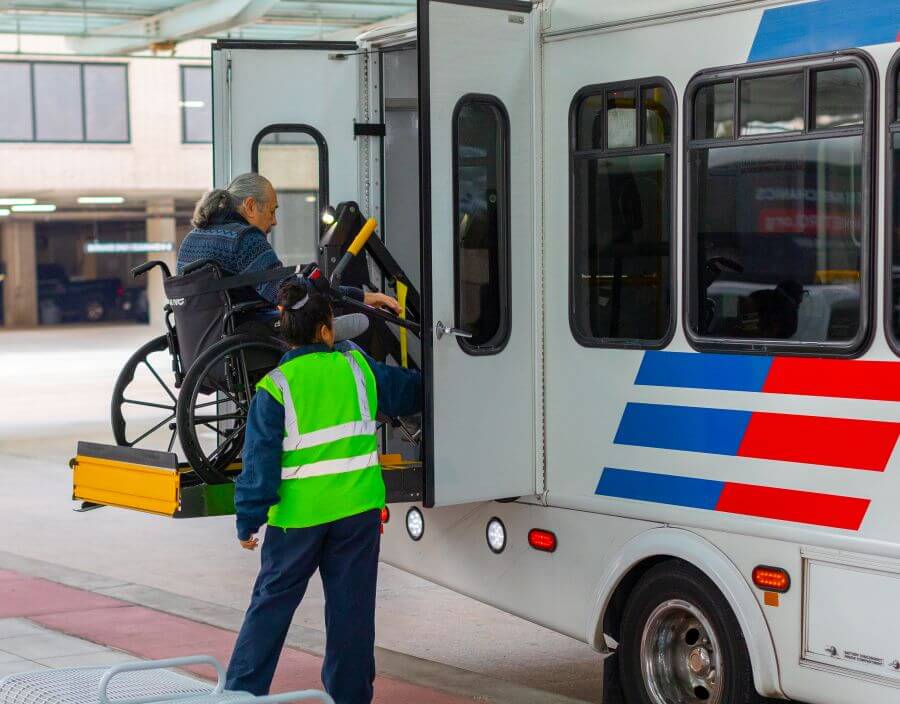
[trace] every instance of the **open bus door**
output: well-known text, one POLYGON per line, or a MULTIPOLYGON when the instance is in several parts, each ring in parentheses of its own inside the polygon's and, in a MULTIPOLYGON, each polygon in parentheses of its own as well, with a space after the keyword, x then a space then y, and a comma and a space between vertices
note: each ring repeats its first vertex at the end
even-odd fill
POLYGON ((268 177, 279 194, 278 224, 272 234, 272 244, 287 265, 315 261, 322 210, 329 204, 358 199, 358 144, 354 138, 354 126, 358 113, 359 56, 355 42, 315 41, 246 41, 222 40, 213 45, 213 147, 215 187, 223 187, 235 176, 253 170, 268 177))
POLYGON ((535 18, 530 3, 505 0, 418 0, 421 207, 424 309, 424 361, 427 389, 425 414, 425 505, 436 506, 531 495, 536 492, 535 336, 534 219, 534 104, 533 43, 535 18))

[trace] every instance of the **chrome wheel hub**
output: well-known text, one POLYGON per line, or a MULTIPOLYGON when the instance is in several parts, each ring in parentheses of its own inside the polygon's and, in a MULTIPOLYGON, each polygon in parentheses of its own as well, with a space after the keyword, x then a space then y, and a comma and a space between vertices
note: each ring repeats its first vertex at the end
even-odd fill
POLYGON ((676 599, 659 604, 646 621, 641 638, 640 654, 642 675, 652 704, 720 704, 722 697, 722 681, 723 669, 720 650, 716 635, 702 611, 687 601, 676 599))

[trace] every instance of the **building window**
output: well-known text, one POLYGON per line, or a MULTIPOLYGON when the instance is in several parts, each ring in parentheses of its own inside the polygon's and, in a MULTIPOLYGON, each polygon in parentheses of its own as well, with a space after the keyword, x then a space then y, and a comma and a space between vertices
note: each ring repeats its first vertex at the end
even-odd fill
POLYGON ((495 96, 467 95, 460 99, 453 113, 453 163, 455 326, 471 334, 471 338, 457 338, 463 350, 471 354, 496 354, 502 350, 510 336, 510 269, 509 121, 505 107, 495 96))
POLYGON ((887 265, 885 274, 886 288, 886 325, 889 339, 895 351, 900 355, 900 52, 892 62, 888 82, 889 98, 888 102, 889 110, 888 118, 889 128, 889 136, 888 147, 890 151, 887 164, 889 182, 892 193, 887 194, 888 224, 888 233, 886 239, 886 251, 887 265))
POLYGON ((621 346, 662 347, 673 328, 671 256, 674 194, 673 153, 674 96, 669 84, 661 79, 647 79, 625 84, 590 86, 577 93, 571 108, 572 152, 571 189, 572 238, 570 253, 570 326, 577 341, 584 346, 621 346))
POLYGON ((0 141, 79 142, 125 143, 130 140, 128 106, 127 65, 105 63, 89 64, 66 62, 0 62, 0 101, 5 107, 0 114, 0 141))
POLYGON ((871 213, 871 70, 861 58, 846 55, 839 60, 794 62, 764 73, 752 67, 717 73, 715 83, 698 77, 687 89, 692 112, 688 149, 686 323, 690 338, 700 347, 848 354, 858 350, 866 337, 872 218, 871 213))
POLYGON ((181 75, 182 97, 181 101, 182 111, 182 138, 184 143, 212 143, 212 99, 211 68, 206 66, 181 66, 181 75))

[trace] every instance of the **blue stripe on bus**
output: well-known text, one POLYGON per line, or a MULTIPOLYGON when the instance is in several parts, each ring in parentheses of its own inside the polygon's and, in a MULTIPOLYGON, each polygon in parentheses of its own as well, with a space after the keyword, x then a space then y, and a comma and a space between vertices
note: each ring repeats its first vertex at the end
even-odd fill
POLYGON ((897 42, 900 29, 900 4, 895 0, 816 0, 802 4, 794 4, 765 10, 748 57, 750 62, 816 53, 849 48, 897 42))
POLYGON ((772 357, 680 352, 647 351, 644 356, 635 381, 636 385, 644 385, 753 392, 761 392, 772 364, 772 357))
POLYGON ((702 479, 659 474, 606 467, 603 471, 596 489, 596 494, 609 497, 629 499, 711 510, 715 509, 724 487, 724 482, 702 479))
POLYGON ((716 409, 636 403, 628 403, 621 419, 615 439, 615 444, 698 452, 733 456, 737 454, 751 416, 751 412, 722 409, 716 409))

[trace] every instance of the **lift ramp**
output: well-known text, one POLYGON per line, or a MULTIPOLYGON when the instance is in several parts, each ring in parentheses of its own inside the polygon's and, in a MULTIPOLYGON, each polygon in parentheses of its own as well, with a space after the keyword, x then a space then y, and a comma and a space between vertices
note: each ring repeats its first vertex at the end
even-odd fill
MULTIPOLYGON (((233 483, 207 484, 185 463, 179 462, 176 453, 81 441, 77 447, 77 454, 69 463, 73 473, 73 499, 82 502, 81 511, 109 505, 173 518, 192 518, 235 514, 233 483)), ((398 454, 380 456, 389 502, 416 500, 420 495, 421 462, 403 460, 398 454)), ((240 462, 229 466, 228 471, 237 474, 241 469, 240 462)))

